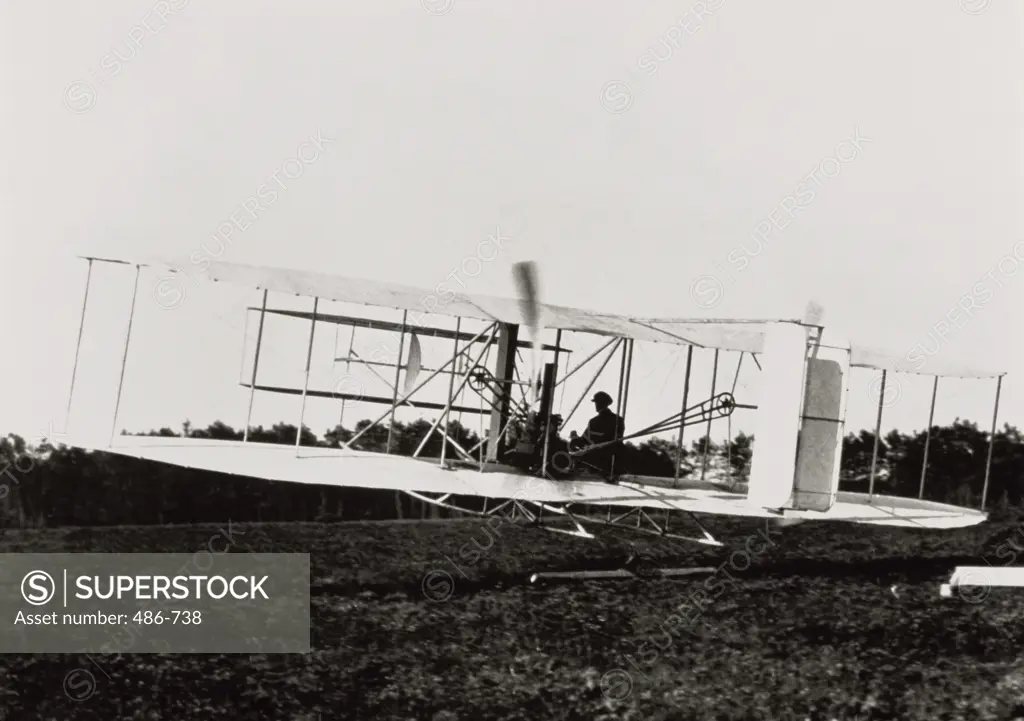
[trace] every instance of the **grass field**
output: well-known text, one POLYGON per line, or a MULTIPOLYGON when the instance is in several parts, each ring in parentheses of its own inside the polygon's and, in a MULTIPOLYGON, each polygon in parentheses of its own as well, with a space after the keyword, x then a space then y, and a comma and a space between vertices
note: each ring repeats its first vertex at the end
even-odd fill
POLYGON ((487 721, 493 719, 972 719, 1024 719, 1024 596, 1007 590, 941 602, 937 590, 955 565, 1007 565, 1024 542, 1017 520, 943 534, 811 524, 781 530, 729 519, 710 521, 727 550, 620 534, 589 542, 506 523, 488 528, 476 521, 340 525, 291 524, 6 531, 0 537, 1 552, 197 552, 219 533, 233 552, 309 552, 312 569, 313 654, 264 655, 4 656, 0 659, 0 719, 292 719, 411 719, 487 721), (618 567, 633 551, 657 566, 713 565, 719 569, 709 578, 529 584, 532 571, 618 567))

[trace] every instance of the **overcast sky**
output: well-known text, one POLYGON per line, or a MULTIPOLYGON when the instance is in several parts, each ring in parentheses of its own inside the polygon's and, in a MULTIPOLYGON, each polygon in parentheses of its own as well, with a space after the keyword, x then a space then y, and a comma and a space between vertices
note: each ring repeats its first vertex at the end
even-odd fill
MULTIPOLYGON (((249 396, 239 385, 245 305, 259 305, 259 292, 203 283, 201 257, 390 280, 431 289, 443 282, 466 292, 511 294, 510 263, 532 257, 541 263, 545 298, 551 302, 640 315, 798 315, 811 297, 825 306, 825 323, 853 340, 907 356, 917 345, 943 358, 1014 373, 1021 358, 1022 240, 1022 9, 1010 0, 644 2, 437 0, 360 3, 202 3, 111 0, 102 7, 41 2, 4 4, 2 230, 4 336, 0 430, 34 437, 51 426, 62 430, 86 269, 78 254, 193 256, 189 281, 175 290, 147 270, 141 275, 119 424, 133 430, 217 419, 242 426, 249 396), (491 261, 466 263, 496 231, 510 239, 491 261), (235 222, 227 244, 212 238, 235 222)), ((134 278, 131 267, 96 267, 76 397, 114 400, 134 278)), ((683 371, 675 349, 638 347, 630 426, 677 411, 683 371)), ((936 422, 966 415, 988 428, 995 382, 952 381, 941 384, 936 422)), ((905 379, 887 402, 885 426, 919 430, 927 420, 930 378, 905 379)), ((292 320, 265 352, 281 383, 301 384, 308 328, 292 320)), ((872 373, 858 370, 851 384, 850 430, 873 425, 872 373)), ((316 334, 315 387, 329 387, 340 371, 331 360, 334 328, 316 334)), ((298 418, 298 398, 257 399, 254 423, 298 418)), ((1022 426, 1024 405, 1019 379, 1005 380, 1000 419, 1022 426)), ((336 402, 311 403, 305 420, 320 434, 339 416, 336 402)), ((704 351, 694 381, 709 393, 711 354, 704 351)), ((447 356, 447 346, 423 342, 427 365, 447 356)), ((310 309, 312 300, 272 297, 270 305, 310 309)), ((600 341, 568 339, 579 358, 600 341)), ((615 394, 617 367, 598 384, 615 394)), ((720 361, 731 385, 736 356, 720 361)))

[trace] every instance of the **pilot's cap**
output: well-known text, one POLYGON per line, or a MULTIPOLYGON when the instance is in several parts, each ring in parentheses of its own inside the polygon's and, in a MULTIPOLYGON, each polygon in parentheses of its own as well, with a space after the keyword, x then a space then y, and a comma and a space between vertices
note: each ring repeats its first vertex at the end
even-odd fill
POLYGON ((592 402, 609 406, 612 405, 612 400, 611 396, 607 393, 603 391, 598 391, 592 398, 592 402))

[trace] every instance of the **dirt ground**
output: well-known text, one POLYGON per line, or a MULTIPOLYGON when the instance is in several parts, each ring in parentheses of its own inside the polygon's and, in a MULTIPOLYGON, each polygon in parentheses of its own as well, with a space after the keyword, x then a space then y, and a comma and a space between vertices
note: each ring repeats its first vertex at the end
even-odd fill
POLYGON ((1024 547, 1024 531, 1016 519, 943 534, 811 523, 783 530, 729 519, 709 521, 725 549, 617 532, 594 542, 495 521, 323 525, 295 524, 7 531, 0 535, 0 552, 197 552, 216 534, 229 539, 229 552, 309 552, 312 566, 312 653, 305 655, 126 655, 121 657, 44 655, 0 656, 0 719, 291 719, 412 719, 485 721, 501 719, 904 719, 1024 719, 1024 596, 1013 588, 940 600, 937 589, 957 565, 1011 565, 1024 547), (674 580, 649 578, 593 582, 529 582, 534 571, 617 568, 637 554, 641 577, 652 567, 711 566, 711 575, 674 580))

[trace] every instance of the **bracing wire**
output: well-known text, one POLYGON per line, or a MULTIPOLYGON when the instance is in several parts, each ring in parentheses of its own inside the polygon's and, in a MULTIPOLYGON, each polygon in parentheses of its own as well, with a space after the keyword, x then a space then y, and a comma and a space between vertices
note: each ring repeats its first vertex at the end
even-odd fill
POLYGON ((674 371, 682 354, 682 348, 674 350, 673 354, 674 358, 671 366, 659 391, 658 395, 662 396, 670 378, 671 378, 674 371))

